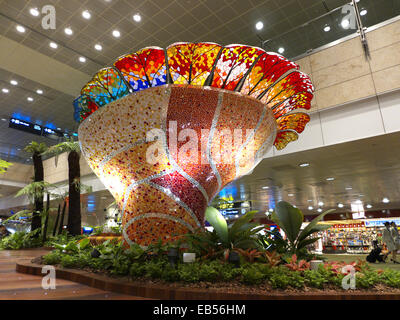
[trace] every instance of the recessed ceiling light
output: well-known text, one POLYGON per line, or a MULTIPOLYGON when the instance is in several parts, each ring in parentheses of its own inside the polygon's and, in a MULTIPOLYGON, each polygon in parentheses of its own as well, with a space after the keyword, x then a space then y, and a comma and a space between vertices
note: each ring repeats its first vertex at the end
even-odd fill
POLYGON ((282 54, 285 52, 285 49, 282 47, 281 46, 278 50, 279 53, 282 54))
POLYGON ((5 88, 3 88, 2 91, 4 93, 9 93, 9 89, 5 88))
POLYGON ((15 86, 19 84, 18 83, 16 80, 12 80, 11 79, 10 84, 15 86))
POLYGON ((137 13, 138 14, 133 15, 133 20, 137 22, 140 22, 141 20, 141 15, 137 13))
POLYGON ((383 198, 382 202, 384 203, 388 203, 391 201, 389 199, 385 197, 386 198, 383 198))
POLYGON ((69 27, 68 27, 64 29, 64 32, 68 35, 72 35, 73 34, 73 30, 69 27))
POLYGON ((339 208, 343 208, 345 206, 341 203, 339 203, 338 206, 339 208))
POLYGON ((322 212, 322 209, 320 208, 316 210, 319 212, 322 212))
POLYGON ((26 30, 23 26, 19 25, 17 25, 16 28, 17 31, 21 33, 24 33, 26 30))
POLYGON ((82 56, 78 58, 80 59, 78 60, 82 63, 85 63, 86 62, 86 58, 82 56))
POLYGON ((314 201, 310 199, 306 201, 311 202, 314 201))
POLYGON ((58 45, 54 42, 50 42, 49 45, 51 48, 56 49, 58 48, 58 45))
POLYGON ((313 210, 313 208, 314 207, 310 206, 309 205, 308 210, 313 210))
POLYGON ((289 197, 293 197, 295 195, 291 193, 288 194, 289 197))
POLYGON ((256 23, 255 28, 258 30, 262 30, 264 26, 263 22, 260 21, 256 23))
POLYGON ((368 9, 362 8, 360 12, 361 17, 362 16, 366 15, 368 11, 366 10, 368 9))
POLYGON ((341 23, 342 28, 347 29, 349 28, 350 22, 348 19, 343 19, 341 23))
POLYGON ((269 186, 265 186, 263 187, 261 188, 263 189, 269 189, 269 186))
POLYGON ((311 165, 308 163, 302 163, 298 165, 301 167, 307 167, 311 165))
POLYGON ((112 33, 112 34, 115 38, 119 38, 121 34, 120 35, 120 31, 116 30, 115 29, 112 33))
POLYGON ((366 208, 370 209, 371 207, 372 209, 372 205, 368 204, 367 203, 366 208))
POLYGON ((31 97, 29 97, 28 96, 27 101, 31 102, 35 100, 31 97))
POLYGON ((58 128, 56 129, 61 131, 61 128, 58 128))
POLYGON ((29 12, 30 12, 31 15, 36 17, 39 16, 40 13, 38 9, 36 8, 31 8, 29 12))
POLYGON ((335 180, 335 178, 331 177, 326 178, 327 181, 331 181, 335 180))
POLYGON ((3 121, 7 121, 7 119, 5 118, 0 119, 3 121))
POLYGON ((102 46, 99 44, 95 44, 94 48, 98 51, 101 51, 102 50, 102 46))
POLYGON ((318 206, 323 206, 324 204, 321 200, 319 203, 318 201, 318 206))
POLYGON ((344 189, 348 190, 352 190, 352 187, 347 187, 344 189))
POLYGON ((91 17, 91 15, 89 11, 88 10, 84 10, 82 13, 82 17, 86 19, 90 19, 91 17))
POLYGON ((329 32, 331 29, 332 28, 328 25, 325 25, 323 29, 325 32, 329 32))
POLYGON ((38 92, 36 93, 40 95, 43 94, 43 90, 39 89, 35 91, 38 92))

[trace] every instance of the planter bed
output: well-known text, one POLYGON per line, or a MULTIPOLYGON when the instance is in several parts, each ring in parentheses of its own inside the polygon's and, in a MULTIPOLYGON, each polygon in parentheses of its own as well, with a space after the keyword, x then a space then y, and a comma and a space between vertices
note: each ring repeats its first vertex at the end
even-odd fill
MULTIPOLYGON (((167 300, 172 299, 197 300, 205 299, 216 300, 230 300, 234 299, 241 300, 322 300, 387 300, 400 299, 400 289, 396 289, 382 285, 377 285, 371 289, 365 290, 361 289, 348 291, 336 288, 318 289, 305 287, 303 290, 295 289, 288 289, 284 290, 274 289, 267 285, 247 286, 239 283, 235 281, 227 283, 211 283, 207 282, 191 283, 169 283, 162 281, 142 279, 132 280, 128 277, 113 277, 109 276, 104 273, 96 273, 85 270, 71 269, 63 268, 56 266, 56 276, 59 278, 76 282, 100 289, 110 291, 153 299, 163 299, 167 300)), ((41 272, 43 265, 39 264, 40 259, 25 259, 18 262, 16 266, 17 272, 28 274, 44 276, 41 272)))

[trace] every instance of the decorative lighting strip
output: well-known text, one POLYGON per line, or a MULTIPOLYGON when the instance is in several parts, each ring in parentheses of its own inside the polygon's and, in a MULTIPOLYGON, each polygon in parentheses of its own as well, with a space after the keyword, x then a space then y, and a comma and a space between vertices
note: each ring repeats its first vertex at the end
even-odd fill
POLYGON ((218 96, 218 101, 217 106, 212 123, 208 141, 207 146, 207 159, 217 179, 218 185, 218 189, 220 189, 222 184, 222 182, 221 177, 213 159, 212 158, 211 151, 211 147, 213 138, 218 122, 221 109, 222 108, 223 92, 220 92, 218 96))
POLYGON ((116 156, 121 153, 128 150, 133 147, 137 146, 146 142, 146 140, 140 139, 141 140, 137 140, 135 143, 131 143, 123 147, 118 150, 114 151, 105 157, 104 157, 102 161, 100 162, 99 167, 100 172, 102 172, 105 164, 110 161, 116 156))
POLYGON ((165 170, 159 173, 148 177, 138 181, 133 182, 132 184, 128 186, 124 194, 124 201, 122 211, 122 216, 123 216, 125 211, 128 199, 129 196, 133 189, 134 188, 153 179, 155 179, 174 172, 174 170, 165 170))
POLYGON ((173 194, 170 190, 155 183, 149 181, 145 183, 147 184, 162 192, 172 199, 176 202, 187 211, 194 220, 197 226, 201 228, 201 224, 196 216, 193 211, 189 208, 187 204, 183 202, 180 198, 173 194))

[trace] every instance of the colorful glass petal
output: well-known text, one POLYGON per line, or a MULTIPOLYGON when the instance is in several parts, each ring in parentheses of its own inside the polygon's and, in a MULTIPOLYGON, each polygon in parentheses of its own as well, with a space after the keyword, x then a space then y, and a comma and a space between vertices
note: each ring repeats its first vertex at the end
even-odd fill
POLYGON ((174 84, 189 84, 203 86, 211 72, 220 51, 222 47, 220 45, 213 43, 177 43, 167 47, 168 64, 171 77, 174 84))
POLYGON ((261 101, 268 105, 271 108, 281 103, 287 99, 300 92, 308 92, 312 94, 314 92, 314 88, 308 75, 298 71, 294 71, 282 79, 266 92, 264 95, 260 96, 261 101))
POLYGON ((220 56, 215 68, 213 80, 211 86, 214 87, 230 90, 235 90, 242 79, 247 73, 259 56, 266 52, 259 48, 240 45, 230 45, 223 48, 220 56))
POLYGON ((74 114, 74 119, 79 122, 85 120, 87 117, 98 109, 98 106, 90 100, 88 96, 84 95, 82 95, 73 101, 73 103, 75 111, 74 114))
POLYGON ((113 65, 118 69, 134 91, 138 91, 157 86, 165 85, 167 81, 167 76, 165 58, 165 53, 162 48, 154 47, 150 47, 139 50, 138 52, 120 57, 113 65))
POLYGON ((309 92, 301 92, 294 95, 280 103, 272 108, 272 110, 276 118, 280 117, 296 109, 304 109, 309 110, 311 107, 311 101, 314 95, 309 92))
POLYGON ((306 124, 310 121, 310 117, 307 113, 294 113, 286 115, 280 117, 276 120, 278 125, 278 130, 294 130, 299 133, 301 133, 304 131, 306 124))
POLYGON ((105 68, 100 70, 86 86, 82 88, 81 93, 83 95, 87 95, 94 103, 100 107, 105 105, 113 101, 123 97, 129 93, 129 90, 127 86, 116 70, 112 68, 105 68))
POLYGON ((298 139, 298 133, 292 130, 284 130, 282 131, 278 131, 276 139, 274 143, 274 147, 275 146, 277 150, 281 150, 285 148, 286 147, 288 143, 295 141, 298 139))
POLYGON ((264 92, 274 84, 281 76, 287 72, 292 69, 299 69, 299 66, 295 63, 288 60, 284 57, 276 53, 268 52, 263 55, 259 59, 254 66, 247 77, 241 90, 241 93, 250 95, 257 98, 264 92))

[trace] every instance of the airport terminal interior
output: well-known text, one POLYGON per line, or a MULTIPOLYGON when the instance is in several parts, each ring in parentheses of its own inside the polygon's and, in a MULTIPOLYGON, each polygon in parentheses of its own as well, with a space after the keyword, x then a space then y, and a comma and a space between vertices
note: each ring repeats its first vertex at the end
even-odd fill
POLYGON ((353 294, 362 294, 368 299, 400 298, 400 149, 400 0, 45 0, 0 0, 0 299, 212 299, 273 299, 279 296, 308 299, 310 293, 332 299, 351 299, 353 294), (43 285, 41 271, 48 265, 61 275, 47 284, 55 291, 43 285))

